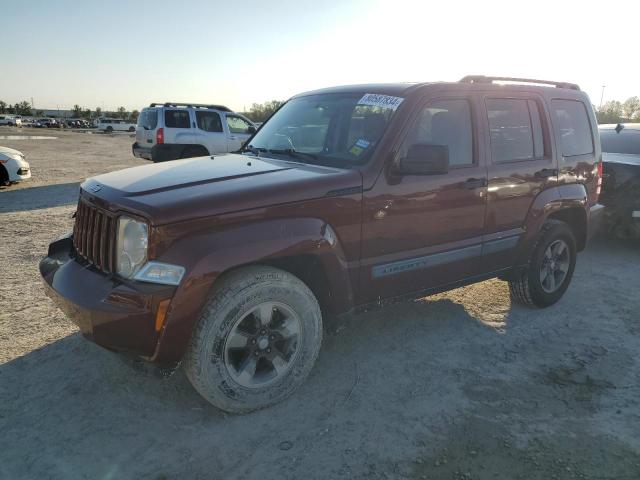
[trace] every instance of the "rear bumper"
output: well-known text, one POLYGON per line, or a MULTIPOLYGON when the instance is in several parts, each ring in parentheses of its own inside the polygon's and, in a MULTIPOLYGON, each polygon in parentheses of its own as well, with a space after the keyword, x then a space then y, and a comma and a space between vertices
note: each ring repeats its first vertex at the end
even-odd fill
POLYGON ((107 275, 88 265, 83 265, 74 259, 71 237, 66 235, 50 244, 48 255, 40 262, 39 269, 44 282, 46 293, 67 316, 77 325, 84 336, 107 349, 130 353, 147 359, 153 356, 161 334, 155 330, 155 316, 159 302, 173 297, 176 288, 172 286, 149 284, 142 282, 125 283, 113 276, 107 275))
POLYGON ((132 146, 132 152, 135 157, 142 158, 156 162, 161 162, 180 159, 184 151, 190 145, 178 144, 167 144, 155 145, 152 147, 145 147, 136 142, 132 146))
POLYGON ((149 160, 153 160, 151 148, 147 148, 140 146, 136 141, 132 146, 132 150, 133 156, 137 158, 141 158, 149 160))
POLYGON ((604 205, 596 204, 591 206, 589 210, 588 240, 589 240, 602 229, 603 223, 604 221, 605 209, 604 205))

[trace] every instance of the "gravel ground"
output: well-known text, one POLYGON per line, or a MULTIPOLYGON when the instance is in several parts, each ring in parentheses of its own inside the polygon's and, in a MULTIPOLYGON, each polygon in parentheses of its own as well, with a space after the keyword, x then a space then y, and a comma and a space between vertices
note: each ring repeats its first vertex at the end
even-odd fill
POLYGON ((180 371, 165 381, 129 368, 116 356, 84 340, 44 294, 36 267, 51 239, 71 229, 78 184, 87 176, 145 163, 130 155, 131 137, 0 128, 0 144, 24 151, 35 175, 31 181, 0 190, 0 256, 3 266, 0 302, 0 479, 206 479, 365 479, 640 479, 640 247, 597 238, 579 258, 573 283, 562 301, 547 310, 533 310, 510 304, 506 283, 495 280, 348 318, 326 320, 327 333, 319 361, 305 385, 287 401, 267 410, 244 416, 227 416, 201 400, 180 371), (17 133, 55 135, 54 140, 8 140, 1 137, 17 133))

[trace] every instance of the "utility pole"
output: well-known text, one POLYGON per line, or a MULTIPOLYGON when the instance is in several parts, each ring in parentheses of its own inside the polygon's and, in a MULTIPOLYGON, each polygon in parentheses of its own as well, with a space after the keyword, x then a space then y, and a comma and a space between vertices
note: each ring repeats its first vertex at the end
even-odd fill
POLYGON ((600 102, 599 109, 601 109, 602 108, 604 93, 606 86, 607 85, 602 85, 601 99, 600 102))

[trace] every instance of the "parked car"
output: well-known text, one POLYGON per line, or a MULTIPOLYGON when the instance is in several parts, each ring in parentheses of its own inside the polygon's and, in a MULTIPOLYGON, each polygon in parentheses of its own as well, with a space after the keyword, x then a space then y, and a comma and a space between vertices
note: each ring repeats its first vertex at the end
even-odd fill
POLYGON ((40 127, 41 128, 61 128, 63 124, 59 121, 55 119, 51 118, 42 118, 37 121, 36 125, 40 127))
POLYGON ((122 131, 135 132, 136 125, 127 121, 122 119, 108 118, 99 118, 96 123, 97 129, 106 133, 111 133, 115 131, 122 131))
POLYGON ((15 115, 2 114, 1 116, 0 114, 0 125, 15 126, 20 126, 22 125, 22 121, 20 117, 16 117, 15 115))
POLYGON ((623 123, 611 125, 601 125, 599 129, 602 148, 603 168, 604 177, 602 191, 602 202, 606 207, 605 223, 607 230, 611 235, 623 239, 640 239, 640 123, 623 123))
POLYGON ((26 160, 24 154, 17 150, 0 146, 0 185, 4 186, 12 183, 16 183, 31 178, 30 166, 26 160))
POLYGON ((292 393, 309 374, 321 348, 323 315, 357 311, 400 298, 414 298, 495 277, 508 281, 513 301, 544 308, 558 302, 569 286, 577 259, 603 209, 598 200, 600 146, 596 120, 589 98, 575 84, 474 76, 450 83, 364 85, 332 88, 297 95, 284 104, 237 153, 132 168, 91 178, 82 183, 73 234, 53 242, 39 267, 48 293, 89 338, 110 350, 129 352, 166 367, 181 362, 192 385, 213 405, 230 412, 245 412, 271 405, 292 393), (521 85, 496 85, 496 81, 518 81, 521 85))
POLYGON ((167 103, 161 104, 153 103, 148 107, 143 109, 139 115, 136 130, 136 141, 132 147, 133 156, 157 162, 237 151, 256 130, 255 125, 248 119, 224 106, 214 105, 167 103))

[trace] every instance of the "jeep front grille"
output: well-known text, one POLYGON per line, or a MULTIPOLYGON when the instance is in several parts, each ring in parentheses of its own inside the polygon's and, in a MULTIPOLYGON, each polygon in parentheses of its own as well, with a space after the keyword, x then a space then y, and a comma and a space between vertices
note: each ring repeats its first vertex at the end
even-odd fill
POLYGON ((78 203, 73 234, 73 244, 78 256, 82 258, 99 269, 107 273, 115 272, 115 249, 117 222, 116 217, 94 206, 87 203, 81 198, 78 203))

